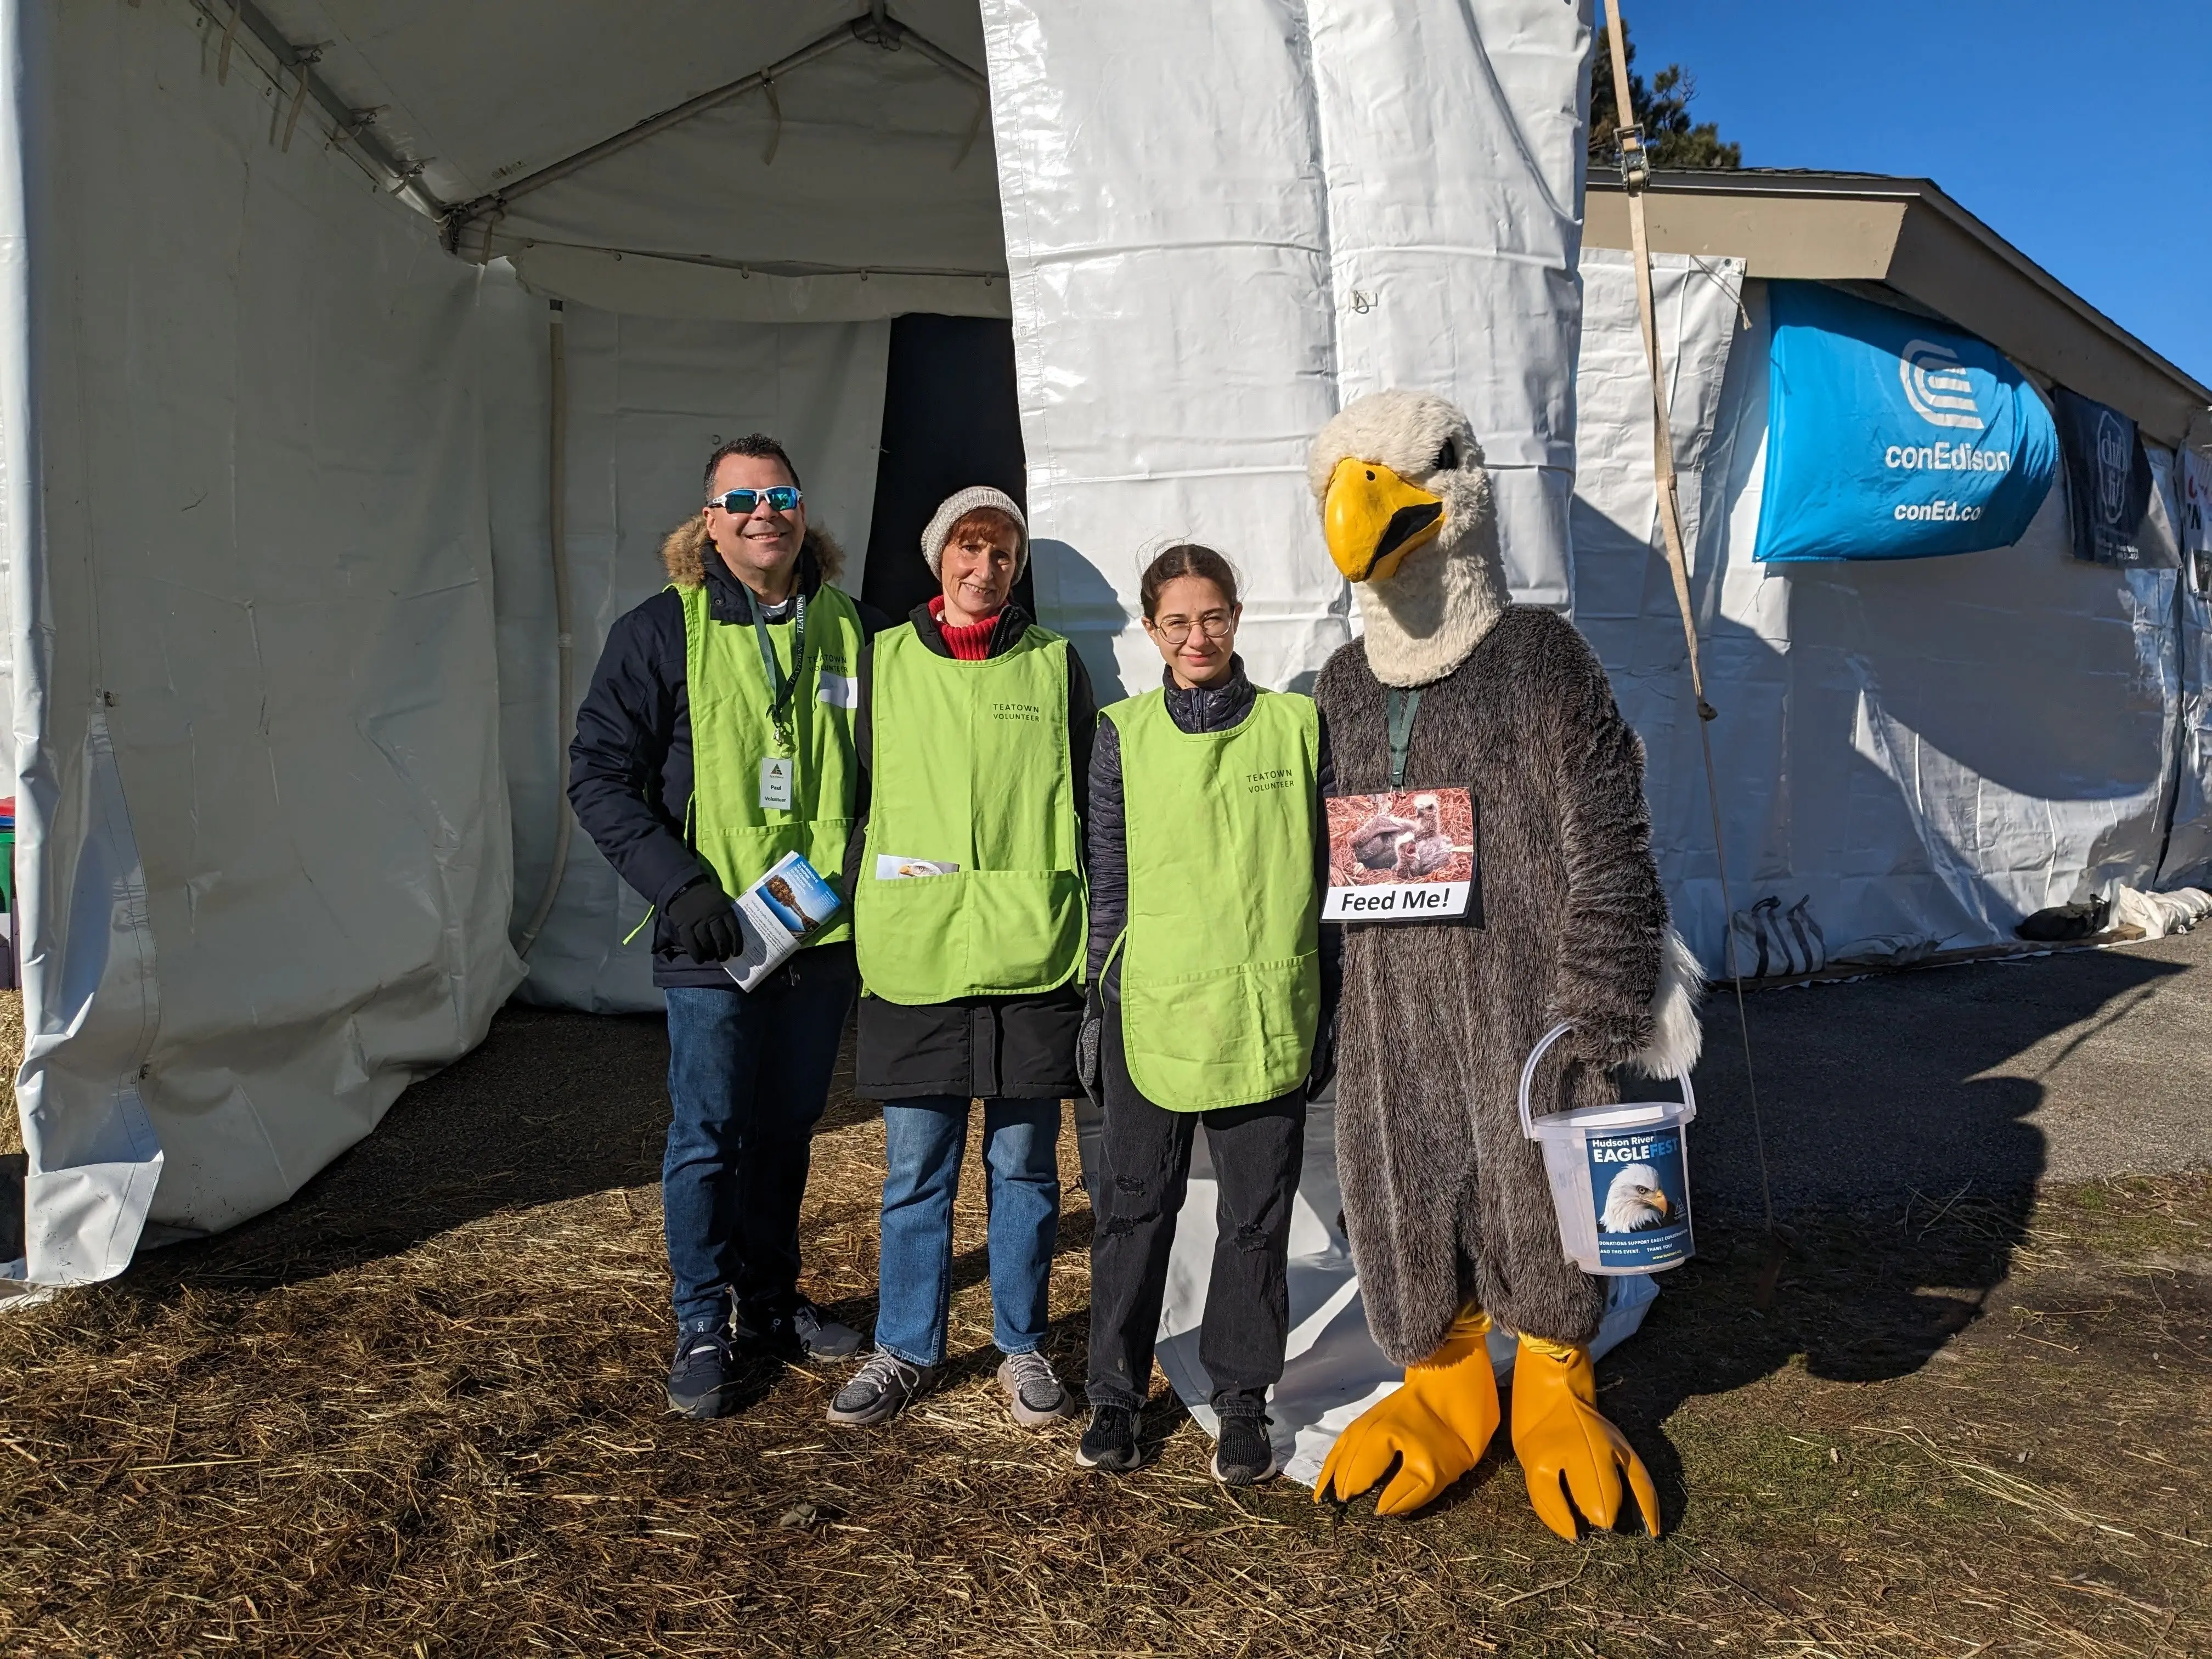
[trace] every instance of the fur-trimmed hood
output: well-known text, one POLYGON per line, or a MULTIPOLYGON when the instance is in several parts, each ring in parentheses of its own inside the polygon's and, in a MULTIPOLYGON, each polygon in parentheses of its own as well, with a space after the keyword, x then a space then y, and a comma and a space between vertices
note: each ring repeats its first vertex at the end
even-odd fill
MULTIPOLYGON (((704 511, 683 520, 662 542, 661 558, 670 580, 679 587, 696 588, 705 582, 705 556, 709 542, 704 511)), ((842 549, 826 531, 809 526, 799 553, 802 572, 810 558, 822 581, 834 583, 842 574, 845 561, 842 549)))

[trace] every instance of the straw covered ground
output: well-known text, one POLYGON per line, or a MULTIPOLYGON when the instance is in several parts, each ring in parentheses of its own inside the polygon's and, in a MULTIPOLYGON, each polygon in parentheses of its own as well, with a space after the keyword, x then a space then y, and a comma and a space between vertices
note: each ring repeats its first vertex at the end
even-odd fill
MULTIPOLYGON (((1669 1534, 1560 1542, 1534 1520, 1511 1460, 1495 1455, 1432 1510, 1404 1522, 1320 1507, 1288 1484, 1234 1497, 1206 1477, 1206 1439, 1161 1392, 1147 1419, 1162 1455, 1120 1482, 1073 1467, 1073 1425, 1038 1436, 1010 1425, 993 1390, 975 1159, 963 1195, 951 1384, 913 1416, 872 1435, 835 1433, 820 1419, 834 1376, 763 1366, 736 1418, 702 1426, 665 1414, 659 1390, 668 1334, 654 1173, 662 1122, 658 1024, 512 1011, 480 1052, 403 1098, 383 1129, 277 1212, 218 1238, 149 1254, 119 1282, 0 1316, 0 1655, 484 1654, 1428 1655, 2173 1656, 2212 1652, 2211 1178, 2201 1173, 2045 1188, 2029 1207, 1976 1202, 1971 1193, 1796 1215, 1800 1236, 1769 1313, 1752 1308, 1760 1237, 1710 1224, 1640 1335, 1600 1369, 1602 1396, 1661 1483, 1669 1534)), ((863 1325, 871 1313, 880 1120, 841 1095, 819 1137, 805 1227, 811 1288, 863 1325)), ((1072 1144, 1050 1353, 1079 1376, 1088 1231, 1072 1144)))

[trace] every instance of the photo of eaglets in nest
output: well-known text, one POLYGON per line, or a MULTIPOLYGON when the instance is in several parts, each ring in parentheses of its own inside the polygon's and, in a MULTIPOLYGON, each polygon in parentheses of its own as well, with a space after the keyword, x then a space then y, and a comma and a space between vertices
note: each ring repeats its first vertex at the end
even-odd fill
POLYGON ((1339 887, 1402 882, 1447 883, 1472 881, 1477 856, 1476 813, 1470 790, 1463 788, 1435 788, 1330 797, 1326 804, 1328 817, 1330 885, 1339 887))

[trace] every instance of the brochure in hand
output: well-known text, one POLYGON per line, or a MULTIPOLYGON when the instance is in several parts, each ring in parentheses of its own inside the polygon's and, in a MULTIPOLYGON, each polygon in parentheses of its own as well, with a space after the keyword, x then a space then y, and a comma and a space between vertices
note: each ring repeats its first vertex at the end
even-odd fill
POLYGON ((764 875, 738 895, 734 904, 744 923, 744 947, 740 954, 721 964, 740 989, 750 990, 831 921, 842 906, 838 896, 801 854, 793 851, 781 860, 764 875))

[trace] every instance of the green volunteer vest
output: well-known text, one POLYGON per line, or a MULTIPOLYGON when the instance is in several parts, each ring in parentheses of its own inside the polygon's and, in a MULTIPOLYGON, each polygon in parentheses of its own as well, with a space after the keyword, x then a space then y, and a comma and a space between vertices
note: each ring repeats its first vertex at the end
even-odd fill
POLYGON ((1231 731, 1187 734, 1176 726, 1158 690, 1103 710, 1119 731, 1128 864, 1128 923, 1115 948, 1120 953, 1122 1032, 1130 1078, 1147 1098, 1167 1109, 1195 1111, 1267 1101, 1301 1084, 1310 1071, 1320 1003, 1316 836, 1318 719, 1310 697, 1260 690, 1249 716, 1231 731))
MULTIPOLYGON (((712 620, 706 586, 678 587, 685 616, 687 686, 695 776, 688 824, 691 846, 733 896, 788 852, 798 851, 834 886, 839 885, 855 798, 857 673, 863 635, 856 606, 848 595, 825 584, 807 598, 805 650, 788 710, 790 745, 781 743, 769 714, 771 692, 752 623, 721 623, 712 620), (790 810, 763 808, 760 803, 761 761, 784 753, 795 760, 790 810)), ((793 625, 768 629, 781 672, 792 677, 793 625)), ((812 943, 824 944, 852 937, 849 910, 812 943)))
POLYGON ((923 1006, 973 995, 1042 993, 1070 982, 1081 967, 1087 933, 1087 907, 1069 756, 1067 641, 1033 624, 1012 650, 981 663, 939 657, 906 623, 874 640, 870 693, 872 804, 854 905, 859 963, 867 993, 896 1004, 923 1006), (956 872, 920 877, 878 876, 883 860, 955 863, 956 872))

